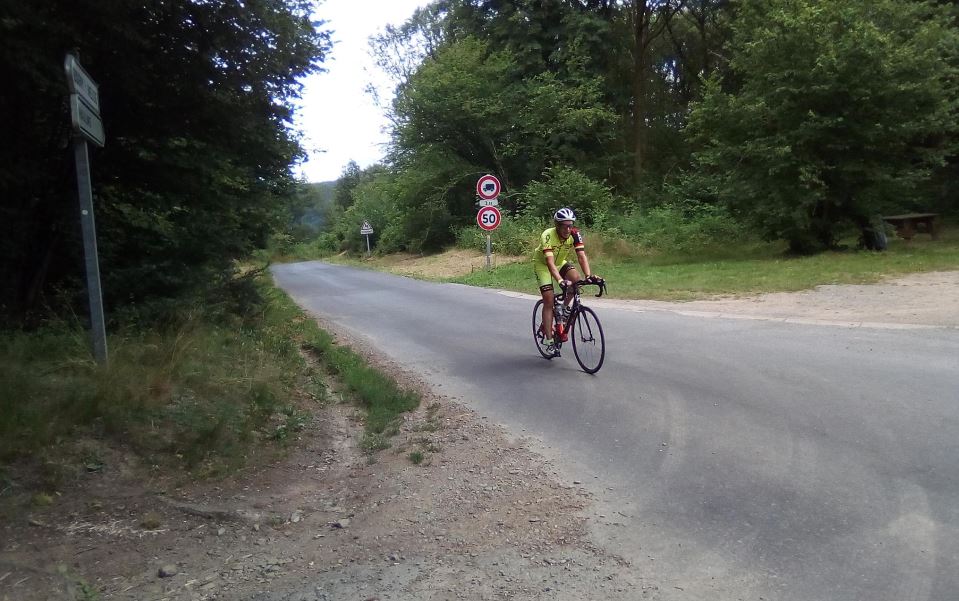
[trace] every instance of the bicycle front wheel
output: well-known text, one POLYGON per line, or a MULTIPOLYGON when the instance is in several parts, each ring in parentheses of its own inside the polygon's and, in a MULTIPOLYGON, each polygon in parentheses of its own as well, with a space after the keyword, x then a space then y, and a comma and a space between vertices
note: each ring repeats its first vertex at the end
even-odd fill
POLYGON ((580 307, 571 328, 570 336, 576 358, 582 369, 589 374, 595 373, 602 367, 605 356, 605 340, 601 325, 594 311, 587 307, 580 307))
POLYGON ((532 319, 532 332, 535 344, 538 350, 543 357, 547 359, 551 359, 555 356, 551 350, 548 351, 546 346, 543 341, 542 330, 542 320, 543 300, 541 299, 536 302, 533 310, 532 319))

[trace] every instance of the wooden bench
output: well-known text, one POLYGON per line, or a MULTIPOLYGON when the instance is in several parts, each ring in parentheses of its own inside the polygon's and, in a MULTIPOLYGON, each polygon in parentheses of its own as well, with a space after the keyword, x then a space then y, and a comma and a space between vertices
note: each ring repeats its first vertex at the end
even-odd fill
POLYGON ((935 213, 915 213, 913 214, 907 214, 881 217, 884 221, 894 226, 898 236, 908 241, 917 233, 928 233, 934 241, 938 238, 940 224, 939 219, 939 214, 935 213))

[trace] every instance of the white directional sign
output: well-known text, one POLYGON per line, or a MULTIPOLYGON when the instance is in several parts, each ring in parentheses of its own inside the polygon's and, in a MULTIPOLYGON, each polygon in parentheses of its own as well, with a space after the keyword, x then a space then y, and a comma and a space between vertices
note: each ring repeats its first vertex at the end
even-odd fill
POLYGON ((105 135, 102 122, 98 114, 94 112, 80 99, 78 94, 70 94, 71 119, 73 128, 86 136, 92 142, 101 147, 105 145, 105 135))
POLYGON ((100 109, 98 87, 96 83, 82 67, 76 57, 72 54, 67 54, 64 63, 70 94, 71 120, 74 131, 82 135, 92 142, 101 147, 105 145, 105 138, 103 124, 100 118, 100 109))
POLYGON ((68 54, 65 60, 65 67, 67 75, 68 85, 71 93, 79 95, 81 100, 85 102, 91 110, 99 116, 100 111, 98 87, 92 78, 84 70, 74 55, 68 54))
POLYGON ((501 186, 499 180, 494 175, 488 174, 483 176, 477 181, 476 188, 477 195, 484 200, 489 200, 497 198, 501 191, 501 186))
POLYGON ((374 233, 374 229, 368 221, 364 221, 361 227, 360 233, 366 235, 374 233))

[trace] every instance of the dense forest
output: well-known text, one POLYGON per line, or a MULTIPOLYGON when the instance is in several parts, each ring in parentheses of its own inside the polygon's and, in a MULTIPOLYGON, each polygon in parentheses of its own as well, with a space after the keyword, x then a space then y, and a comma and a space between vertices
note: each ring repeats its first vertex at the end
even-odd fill
POLYGON ((632 241, 642 235, 651 211, 668 212, 669 221, 708 220, 722 236, 744 230, 768 240, 785 240, 792 252, 807 253, 834 247, 845 232, 868 229, 880 214, 917 210, 955 212, 957 64, 955 3, 893 0, 513 0, 446 0, 433 3, 371 40, 372 52, 397 86, 391 107, 392 143, 386 162, 360 174, 343 172, 353 194, 321 243, 332 249, 357 249, 361 240, 354 234, 363 218, 381 224, 380 251, 428 251, 445 246, 473 223, 476 209, 473 185, 482 173, 495 173, 505 185, 501 205, 510 216, 503 226, 534 232, 558 206, 574 206, 588 225, 632 241))
POLYGON ((105 306, 113 317, 162 319, 187 297, 239 298, 236 261, 274 240, 306 240, 331 251, 360 250, 359 223, 375 222, 379 251, 433 251, 454 242, 476 216, 474 185, 480 174, 495 173, 504 184, 505 227, 536 228, 557 206, 572 205, 587 225, 631 240, 653 211, 668 211, 681 220, 712 220, 720 237, 741 228, 803 254, 833 247, 846 231, 867 227, 877 215, 910 210, 956 213, 959 38, 955 2, 893 0, 437 0, 370 40, 371 53, 395 85, 389 153, 381 164, 364 169, 351 162, 331 190, 298 182, 292 174, 303 153, 293 126, 293 107, 304 76, 321 69, 332 48, 321 5, 302 0, 48 0, 37 2, 0 1, 0 104, 6 142, 0 150, 1 318, 15 325, 41 315, 83 313, 83 267, 63 56, 72 50, 99 83, 107 145, 91 154, 105 306))
POLYGON ((41 315, 85 314, 83 257, 64 60, 67 52, 75 52, 88 73, 97 81, 106 139, 103 149, 91 149, 92 178, 104 300, 109 313, 163 319, 186 297, 225 299, 236 284, 234 261, 265 245, 268 236, 287 227, 295 206, 297 183, 290 168, 303 152, 292 129, 293 102, 298 96, 302 77, 320 68, 330 49, 329 32, 312 19, 312 3, 304 0, 213 1, 195 0, 46 0, 39 2, 0 0, 0 102, 5 142, 0 148, 0 276, 3 282, 0 306, 4 320, 15 324, 41 315))

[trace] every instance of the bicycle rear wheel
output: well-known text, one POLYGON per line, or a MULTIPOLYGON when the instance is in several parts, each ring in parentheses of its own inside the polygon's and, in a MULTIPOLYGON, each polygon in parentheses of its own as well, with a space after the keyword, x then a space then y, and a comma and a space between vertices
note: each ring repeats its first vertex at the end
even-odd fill
POLYGON ((554 354, 551 350, 547 350, 547 346, 543 342, 543 338, 541 334, 543 302, 541 298, 535 304, 532 316, 532 333, 537 349, 544 358, 549 359, 553 358, 554 354))
POLYGON ((590 308, 581 306, 577 312, 569 335, 571 339, 575 356, 582 369, 586 372, 591 374, 595 373, 602 367, 605 356, 605 340, 601 325, 594 311, 590 308))

